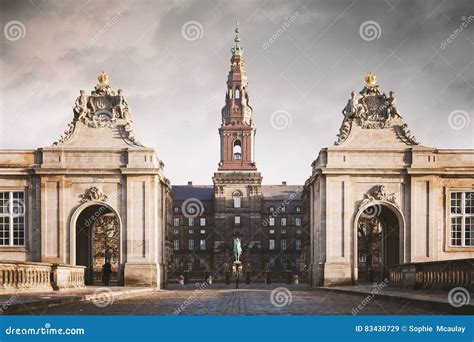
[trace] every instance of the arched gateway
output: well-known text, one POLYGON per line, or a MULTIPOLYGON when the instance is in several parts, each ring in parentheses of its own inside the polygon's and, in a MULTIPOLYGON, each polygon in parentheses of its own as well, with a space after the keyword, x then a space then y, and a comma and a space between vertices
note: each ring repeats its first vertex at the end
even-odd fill
MULTIPOLYGON (((364 282, 380 281, 386 279, 389 267, 391 275, 404 264, 470 258, 474 256, 471 239, 470 203, 466 200, 473 191, 474 167, 473 150, 444 150, 421 145, 410 130, 398 108, 394 91, 386 93, 380 89, 375 74, 369 73, 365 78, 365 84, 360 92, 352 91, 347 103, 342 109, 340 130, 334 145, 321 150, 312 165, 312 174, 305 184, 304 195, 307 211, 306 221, 311 232, 311 282, 313 286, 349 285, 364 282)), ((410 275, 406 283, 410 282, 414 276, 410 275)))
MULTIPOLYGON (((39 262, 35 267, 42 272, 49 266, 52 272, 43 278, 54 280, 54 287, 60 289, 84 286, 84 282, 96 285, 102 284, 102 269, 104 265, 111 270, 110 285, 164 287, 167 265, 171 251, 166 242, 166 226, 171 205, 170 185, 163 172, 164 165, 153 149, 142 145, 134 133, 132 113, 122 90, 112 89, 107 74, 103 73, 98 77, 98 82, 90 92, 80 91, 73 108, 72 119, 63 135, 51 146, 25 152, 11 154, 0 151, 0 159, 9 161, 14 167, 6 167, 0 180, 10 191, 1 195, 14 199, 25 199, 18 236, 14 242, 21 248, 0 248, 0 259, 39 262)), ((19 262, 15 267, 21 273, 21 266, 19 262)), ((48 281, 42 288, 50 286, 48 281)))
POLYGON ((105 202, 93 201, 84 204, 77 208, 71 221, 71 231, 75 240, 73 242, 75 249, 75 264, 85 266, 86 268, 85 280, 87 285, 93 285, 104 284, 103 269, 109 263, 111 272, 109 285, 123 285, 123 273, 121 237, 122 226, 120 217, 116 211, 105 202))
POLYGON ((390 203, 381 201, 374 201, 376 202, 363 206, 358 212, 354 221, 354 240, 355 244, 354 249, 354 269, 358 270, 354 277, 359 283, 367 282, 382 281, 388 277, 388 266, 397 265, 402 262, 403 251, 404 221, 403 216, 397 207, 390 203))

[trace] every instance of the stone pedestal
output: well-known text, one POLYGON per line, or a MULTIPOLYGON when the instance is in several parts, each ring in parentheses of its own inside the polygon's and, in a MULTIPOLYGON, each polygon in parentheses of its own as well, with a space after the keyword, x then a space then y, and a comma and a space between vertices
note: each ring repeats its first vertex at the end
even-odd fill
POLYGON ((157 287, 161 288, 163 282, 162 275, 159 271, 158 265, 154 264, 128 263, 126 262, 124 272, 124 286, 141 287, 157 287))

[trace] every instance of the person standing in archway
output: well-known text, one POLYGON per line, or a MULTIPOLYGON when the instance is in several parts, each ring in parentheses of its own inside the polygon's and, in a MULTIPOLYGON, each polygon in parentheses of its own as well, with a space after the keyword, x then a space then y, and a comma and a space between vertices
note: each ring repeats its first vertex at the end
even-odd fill
POLYGON ((103 266, 102 267, 102 276, 103 282, 105 286, 108 286, 110 282, 110 279, 112 271, 112 267, 108 259, 107 259, 103 266))

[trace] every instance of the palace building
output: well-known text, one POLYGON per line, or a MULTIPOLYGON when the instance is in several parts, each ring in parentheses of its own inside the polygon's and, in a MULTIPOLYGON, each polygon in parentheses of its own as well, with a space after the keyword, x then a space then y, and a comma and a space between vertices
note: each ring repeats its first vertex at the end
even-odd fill
POLYGON ((256 128, 253 122, 253 109, 250 104, 248 89, 248 83, 238 27, 232 52, 230 71, 227 80, 226 101, 221 113, 220 140, 220 161, 212 179, 213 185, 193 185, 173 186, 173 222, 170 235, 173 241, 173 260, 170 264, 170 277, 174 278, 188 271, 190 276, 203 279, 205 272, 220 280, 230 268, 234 259, 232 255, 232 240, 237 237, 241 239, 243 248, 242 260, 243 266, 242 272, 250 272, 253 281, 263 280, 267 271, 271 272, 274 278, 283 278, 287 272, 304 276, 306 267, 309 263, 309 236, 302 224, 302 185, 287 185, 285 181, 278 185, 262 185, 262 175, 257 171, 255 139, 256 128))
POLYGON ((134 135, 132 114, 121 90, 115 91, 110 87, 108 76, 102 72, 94 89, 88 96, 82 89, 74 107, 74 116, 63 136, 51 146, 30 150, 0 150, 0 280, 3 290, 61 289, 102 283, 102 266, 109 262, 112 271, 111 284, 141 286, 163 287, 165 276, 165 264, 167 249, 165 235, 169 217, 171 188, 169 182, 163 175, 163 164, 153 149, 143 146, 134 135))
POLYGON ((365 78, 366 84, 360 93, 354 92, 342 112, 343 116, 340 131, 334 146, 323 148, 312 165, 312 175, 305 183, 305 221, 310 225, 311 239, 311 281, 314 286, 352 284, 357 282, 381 280, 387 278, 393 283, 399 283, 403 286, 450 286, 472 284, 472 264, 466 268, 462 261, 474 257, 474 150, 439 149, 425 146, 418 142, 408 128, 397 108, 393 91, 388 96, 379 89, 375 75, 370 74, 365 78))
POLYGON ((107 75, 102 73, 89 96, 82 89, 73 109, 73 118, 63 136, 51 146, 28 150, 0 150, 0 292, 60 290, 102 284, 102 269, 111 269, 110 285, 164 287, 167 282, 183 278, 195 281, 209 278, 222 281, 234 273, 232 241, 238 237, 242 242, 241 271, 248 281, 289 281, 294 275, 316 287, 388 280, 393 284, 407 287, 452 286, 472 286, 474 258, 474 150, 440 149, 421 145, 410 131, 397 107, 394 92, 382 93, 373 74, 366 75, 364 88, 359 93, 353 92, 342 112, 342 123, 335 145, 321 149, 312 166, 312 174, 304 185, 264 185, 256 163, 256 134, 240 37, 237 27, 220 126, 220 161, 209 185, 171 185, 163 171, 164 165, 153 149, 142 145, 134 134, 133 116, 122 91, 112 89, 107 75))

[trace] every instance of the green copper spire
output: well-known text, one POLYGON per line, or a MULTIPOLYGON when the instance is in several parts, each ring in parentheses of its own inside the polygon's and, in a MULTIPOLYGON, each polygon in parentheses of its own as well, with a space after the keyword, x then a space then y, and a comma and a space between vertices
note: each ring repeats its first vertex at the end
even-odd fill
POLYGON ((234 55, 240 55, 243 53, 243 49, 240 45, 240 35, 239 37, 240 32, 239 28, 239 24, 237 21, 237 25, 235 31, 235 37, 234 39, 235 45, 231 50, 231 51, 233 54, 234 55))

